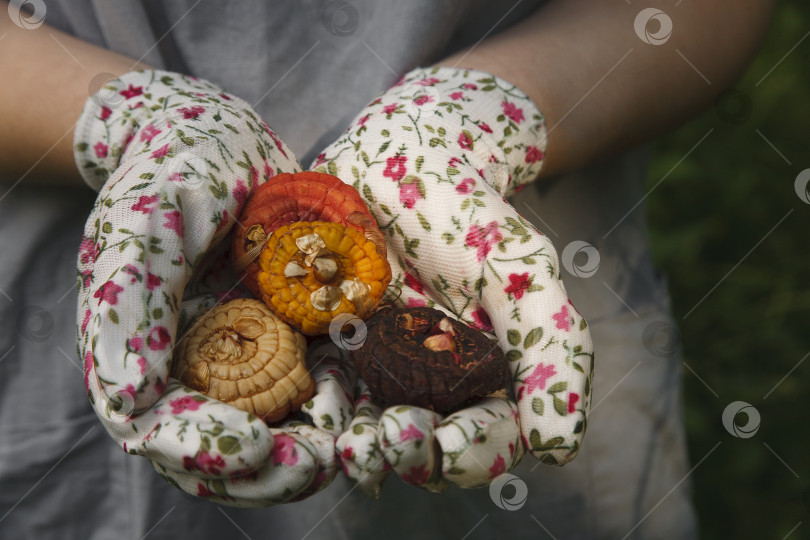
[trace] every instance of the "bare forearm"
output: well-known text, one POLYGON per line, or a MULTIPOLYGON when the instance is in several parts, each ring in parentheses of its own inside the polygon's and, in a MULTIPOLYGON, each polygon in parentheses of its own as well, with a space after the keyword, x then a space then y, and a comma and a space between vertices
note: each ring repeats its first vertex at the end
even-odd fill
MULTIPOLYGON (((475 68, 495 74, 517 85, 531 97, 546 116, 549 133, 547 155, 541 177, 580 167, 609 152, 624 149, 678 125, 710 103, 715 96, 738 78, 753 55, 769 22, 772 1, 688 0, 677 4, 660 1, 647 2, 643 7, 657 7, 672 19, 673 29, 670 38, 662 45, 651 45, 641 40, 634 29, 634 21, 641 7, 618 0, 554 0, 518 25, 483 42, 470 50, 462 51, 442 61, 440 65, 475 68)), ((649 30, 656 32, 656 22, 650 22, 649 30)))
MULTIPOLYGON (((3 15, 0 19, 0 35, 5 35, 0 46, 0 73, 5 74, 0 90, 0 145, 0 179, 16 181, 25 175, 24 181, 44 181, 64 184, 81 185, 81 179, 74 163, 72 151, 73 127, 87 98, 96 88, 90 88, 92 83, 103 84, 101 74, 119 75, 143 66, 130 59, 84 42, 44 25, 32 30, 21 29, 3 15)), ((0 3, 1 9, 5 11, 5 4, 0 3)))

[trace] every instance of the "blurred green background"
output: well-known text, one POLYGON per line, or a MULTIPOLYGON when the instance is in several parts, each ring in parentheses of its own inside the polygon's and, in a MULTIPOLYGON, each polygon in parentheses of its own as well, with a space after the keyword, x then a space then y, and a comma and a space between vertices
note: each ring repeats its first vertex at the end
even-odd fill
MULTIPOLYGON (((720 441, 720 445, 691 475, 703 538, 810 538, 810 428, 806 398, 810 395, 810 248, 810 209, 793 188, 798 174, 810 166, 810 3, 797 1, 778 1, 772 25, 760 52, 734 92, 724 94, 709 111, 657 143, 647 181, 652 189, 712 127, 714 131, 655 188, 647 202, 655 261, 668 275, 675 313, 683 339, 685 411, 690 457, 695 465, 720 441), (720 415, 733 400, 751 403, 761 414, 760 430, 751 438, 735 438, 724 429, 720 415)), ((737 424, 746 424, 745 414, 738 415, 737 424)))

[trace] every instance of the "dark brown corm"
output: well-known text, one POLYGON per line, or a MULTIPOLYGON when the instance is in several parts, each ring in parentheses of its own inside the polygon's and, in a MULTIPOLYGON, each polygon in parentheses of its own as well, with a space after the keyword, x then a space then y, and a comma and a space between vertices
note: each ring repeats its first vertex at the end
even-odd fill
POLYGON ((366 322, 368 334, 362 347, 353 351, 352 356, 362 378, 368 385, 375 403, 384 406, 407 404, 429 408, 439 412, 448 412, 472 398, 481 397, 504 388, 508 380, 507 361, 499 346, 480 332, 448 317, 443 312, 430 308, 399 308, 385 307, 366 322))

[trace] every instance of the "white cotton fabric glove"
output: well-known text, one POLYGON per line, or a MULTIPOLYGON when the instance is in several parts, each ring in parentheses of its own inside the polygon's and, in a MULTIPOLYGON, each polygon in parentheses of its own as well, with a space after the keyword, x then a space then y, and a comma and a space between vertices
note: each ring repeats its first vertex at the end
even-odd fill
MULTIPOLYGON (((394 287, 402 290, 399 302, 408 306, 434 306, 482 330, 493 330, 507 357, 517 403, 495 397, 444 418, 409 406, 383 411, 377 434, 381 449, 405 482, 441 491, 445 480, 464 487, 482 486, 520 462, 524 447, 544 463, 563 465, 575 457, 586 428, 591 399, 593 348, 587 325, 568 300, 562 283, 558 257, 550 241, 531 226, 502 198, 538 176, 543 159, 546 135, 543 116, 525 94, 507 82, 484 72, 450 68, 417 68, 359 113, 348 130, 319 156, 312 167, 338 176, 360 191, 387 238, 394 287), (442 478, 437 478, 433 467, 438 456, 431 454, 434 438, 441 448, 442 478)), ((339 446, 353 447, 349 431, 339 439, 339 446)), ((356 470, 346 464, 351 457, 340 453, 346 471, 356 470)))
POLYGON ((352 420, 347 430, 336 440, 336 451, 340 460, 345 476, 354 483, 357 488, 368 497, 377 498, 381 495, 382 484, 390 472, 391 466, 384 456, 380 446, 377 434, 382 409, 372 402, 369 389, 363 380, 357 377, 357 382, 352 420))
POLYGON ((100 192, 87 222, 79 252, 78 351, 84 362, 85 381, 94 409, 110 435, 128 453, 147 457, 167 480, 189 493, 237 506, 259 506, 287 501, 327 484, 336 467, 333 458, 334 437, 320 429, 293 426, 272 430, 254 416, 189 389, 169 376, 173 348, 184 336, 177 331, 180 318, 184 324, 228 296, 210 294, 236 286, 221 246, 248 195, 255 187, 277 173, 301 171, 296 159, 248 104, 208 82, 170 72, 148 70, 128 73, 109 83, 88 100, 75 129, 75 161, 88 184, 100 192), (192 280, 195 293, 208 293, 189 299, 192 280))

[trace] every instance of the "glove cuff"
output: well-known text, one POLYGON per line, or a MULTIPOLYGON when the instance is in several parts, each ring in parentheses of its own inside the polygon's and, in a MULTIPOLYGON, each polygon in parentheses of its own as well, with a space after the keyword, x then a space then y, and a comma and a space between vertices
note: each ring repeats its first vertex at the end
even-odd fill
POLYGON ((149 70, 127 73, 117 78, 109 80, 94 94, 88 98, 74 129, 74 158, 80 173, 87 184, 95 191, 99 191, 111 173, 116 169, 122 155, 145 111, 137 110, 146 106, 146 98, 143 91, 156 72, 149 70))
MULTIPOLYGON (((221 103, 242 111, 250 110, 249 105, 236 97, 226 93, 218 86, 201 79, 161 70, 143 70, 129 72, 104 84, 101 89, 87 100, 74 130, 74 158, 80 173, 87 184, 98 192, 109 177, 125 159, 127 153, 132 155, 144 149, 160 153, 162 141, 175 126, 191 123, 211 104, 221 103)), ((260 119, 253 118, 257 128, 272 133, 260 119)), ((281 154, 288 157, 280 142, 271 134, 281 154)), ((195 133, 185 134, 179 129, 176 135, 192 140, 195 133)))
POLYGON ((412 122, 423 127, 434 137, 427 142, 430 146, 458 144, 467 160, 491 186, 504 196, 508 196, 521 186, 536 179, 541 170, 547 144, 547 134, 544 116, 530 98, 516 86, 492 74, 475 70, 446 67, 415 68, 367 107, 355 122, 361 129, 365 126, 372 130, 373 120, 383 114, 389 121, 393 115, 406 114, 412 119, 403 117, 402 124, 406 126, 412 122), (446 140, 446 135, 453 135, 453 140, 446 140))

